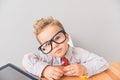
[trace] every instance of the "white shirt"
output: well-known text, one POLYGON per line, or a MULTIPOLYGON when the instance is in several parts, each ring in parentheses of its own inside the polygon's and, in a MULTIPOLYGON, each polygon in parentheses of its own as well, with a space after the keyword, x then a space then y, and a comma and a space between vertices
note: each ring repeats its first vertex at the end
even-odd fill
MULTIPOLYGON (((88 73, 88 76, 86 77, 91 77, 91 76, 99 73, 107 69, 108 67, 108 62, 103 58, 93 53, 88 52, 88 51, 81 48, 75 47, 69 47, 69 49, 65 56, 68 60, 70 65, 71 64, 76 63, 84 65, 87 69, 88 73)), ((63 64, 61 60, 61 58, 53 57, 48 54, 47 55, 42 53, 42 52, 38 54, 31 53, 24 55, 22 63, 25 69, 29 72, 40 77, 41 77, 41 74, 44 68, 48 65, 61 65, 63 64)))

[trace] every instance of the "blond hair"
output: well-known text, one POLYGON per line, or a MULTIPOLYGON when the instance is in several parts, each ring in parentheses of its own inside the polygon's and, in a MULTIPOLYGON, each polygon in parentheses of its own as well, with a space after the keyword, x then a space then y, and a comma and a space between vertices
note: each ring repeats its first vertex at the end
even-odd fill
POLYGON ((48 17, 46 18, 42 18, 36 21, 37 22, 33 25, 34 27, 35 32, 34 30, 34 32, 36 37, 38 41, 40 42, 38 39, 38 37, 37 37, 44 28, 48 25, 56 25, 62 29, 64 30, 64 28, 62 24, 57 20, 52 18, 53 17, 48 17))

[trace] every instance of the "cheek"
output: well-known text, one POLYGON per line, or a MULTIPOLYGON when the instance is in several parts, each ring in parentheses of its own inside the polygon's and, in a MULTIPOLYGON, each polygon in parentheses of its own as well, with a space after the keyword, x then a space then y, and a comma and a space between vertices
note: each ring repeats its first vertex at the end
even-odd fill
POLYGON ((68 42, 66 40, 65 43, 62 45, 61 46, 65 52, 66 52, 66 51, 68 48, 68 42))
POLYGON ((53 50, 49 53, 51 56, 55 56, 55 54, 53 50))
MULTIPOLYGON (((60 46, 58 47, 61 47, 63 51, 62 52, 62 53, 66 53, 66 52, 68 49, 68 39, 65 39, 67 40, 63 43, 58 45, 60 46)), ((55 56, 55 55, 54 51, 53 51, 49 53, 51 56, 55 56)))
POLYGON ((50 53, 51 56, 54 57, 54 54, 50 53))
MULTIPOLYGON (((62 53, 61 51, 62 54, 66 53, 66 52, 68 49, 68 43, 67 42, 63 44, 61 44, 58 46, 62 48, 62 53)), ((53 50, 52 52, 48 53, 52 56, 56 56, 56 55, 53 50)))

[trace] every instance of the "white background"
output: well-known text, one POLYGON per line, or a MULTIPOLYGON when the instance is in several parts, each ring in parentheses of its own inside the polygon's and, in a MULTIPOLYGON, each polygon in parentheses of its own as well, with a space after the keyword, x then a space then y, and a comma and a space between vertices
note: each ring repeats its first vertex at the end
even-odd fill
POLYGON ((52 16, 53 17, 59 20, 64 26, 67 32, 71 35, 74 45, 77 46, 81 47, 97 54, 104 57, 104 58, 110 62, 116 62, 120 61, 120 0, 0 0, 0 66, 7 63, 13 63, 17 65, 21 66, 22 60, 23 55, 28 53, 31 52, 35 53, 37 52, 39 53, 37 49, 39 45, 33 33, 33 25, 36 20, 42 17, 52 16))

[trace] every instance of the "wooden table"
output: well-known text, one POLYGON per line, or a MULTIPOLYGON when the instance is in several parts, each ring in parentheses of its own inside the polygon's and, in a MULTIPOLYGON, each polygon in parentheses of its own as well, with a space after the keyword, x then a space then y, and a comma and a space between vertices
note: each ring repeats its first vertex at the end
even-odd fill
MULTIPOLYGON (((77 77, 65 77, 65 76, 60 79, 61 80, 120 80, 120 62, 113 62, 115 63, 110 63, 109 69, 108 69, 105 71, 99 74, 98 74, 86 79, 84 79, 77 77)), ((48 79, 42 78, 41 77, 42 80, 46 80, 48 79)))

